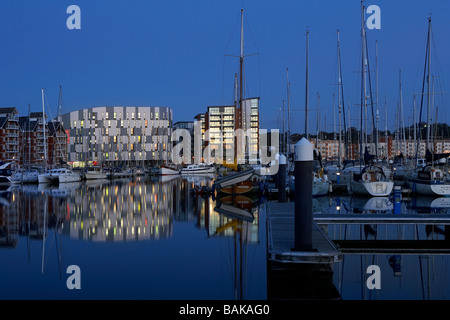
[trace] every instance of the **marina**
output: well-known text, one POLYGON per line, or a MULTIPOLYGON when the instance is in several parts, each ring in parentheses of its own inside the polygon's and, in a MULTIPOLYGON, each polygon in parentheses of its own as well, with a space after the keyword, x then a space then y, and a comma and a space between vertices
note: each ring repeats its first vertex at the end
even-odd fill
POLYGON ((426 198, 403 199, 397 204, 392 197, 386 206, 374 205, 373 198, 333 195, 314 198, 313 205, 314 214, 313 245, 317 250, 313 252, 292 251, 294 238, 293 221, 294 202, 269 201, 263 197, 256 198, 242 197, 236 200, 196 195, 191 192, 196 186, 212 187, 213 179, 200 176, 174 177, 168 181, 162 176, 140 176, 131 178, 90 180, 56 186, 12 185, 1 194, 2 245, 0 251, 2 262, 2 280, 10 289, 2 292, 2 299, 176 299, 261 300, 279 299, 312 299, 304 295, 313 294, 322 299, 356 300, 387 299, 449 299, 447 269, 450 257, 450 207, 443 202, 432 213, 420 204, 431 202, 426 198), (375 262, 382 270, 382 290, 373 291, 367 289, 363 270, 375 262), (66 289, 65 269, 73 263, 82 269, 82 290, 77 293, 66 289), (317 281, 309 283, 309 289, 293 295, 292 281, 312 273, 317 281), (361 270, 360 279, 356 281, 355 272, 349 270, 361 270), (324 287, 324 279, 329 279, 333 285, 324 287))
MULTIPOLYGON (((446 120, 445 80, 450 73, 438 57, 449 52, 447 17, 450 3, 412 1, 405 6, 392 2, 381 3, 325 1, 319 5, 310 2, 216 1, 120 2, 104 6, 81 0, 75 5, 7 2, 0 4, 5 26, 1 38, 4 51, 0 122, 0 300, 152 300, 171 320, 173 314, 213 317, 223 311, 204 302, 241 314, 257 310, 274 315, 277 311, 302 310, 299 301, 450 300, 450 121, 446 120), (163 299, 181 303, 180 308, 164 309, 163 299)), ((339 310, 312 304, 316 316, 330 310, 335 318, 339 310)))

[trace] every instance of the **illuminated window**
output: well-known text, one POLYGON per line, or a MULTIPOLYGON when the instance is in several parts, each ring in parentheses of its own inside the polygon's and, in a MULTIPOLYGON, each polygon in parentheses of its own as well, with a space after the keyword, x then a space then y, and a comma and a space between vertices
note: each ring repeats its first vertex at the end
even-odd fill
POLYGON ((116 142, 117 144, 117 136, 114 136, 114 140, 113 138, 115 144, 116 142))
POLYGON ((81 120, 81 125, 80 123, 81 127, 82 129, 84 125, 84 122, 85 121, 81 120))

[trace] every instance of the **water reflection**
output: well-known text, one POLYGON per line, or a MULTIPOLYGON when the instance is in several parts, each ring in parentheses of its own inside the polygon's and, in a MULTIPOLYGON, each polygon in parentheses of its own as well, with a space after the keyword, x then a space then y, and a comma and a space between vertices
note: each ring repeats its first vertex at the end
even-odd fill
POLYGON ((3 193, 0 199, 0 209, 3 227, 2 231, 3 239, 9 239, 9 244, 20 234, 42 235, 44 231, 43 217, 45 204, 48 217, 47 228, 59 222, 64 234, 74 239, 94 241, 127 241, 169 238, 173 235, 173 221, 195 221, 196 226, 207 230, 208 235, 215 234, 217 229, 237 217, 229 217, 225 212, 233 207, 239 210, 250 210, 252 224, 249 240, 258 243, 258 210, 259 198, 254 199, 242 196, 235 198, 228 196, 217 199, 213 196, 201 197, 192 192, 195 188, 212 186, 212 178, 207 176, 182 178, 178 176, 164 177, 149 178, 139 177, 133 179, 97 180, 82 182, 61 184, 57 186, 47 185, 19 185, 3 193))
MULTIPOLYGON (((291 287, 294 280, 309 286, 316 296, 336 298, 336 293, 329 284, 332 280, 342 299, 448 299, 450 283, 446 276, 449 262, 450 230, 447 224, 426 223, 422 224, 331 223, 320 225, 326 233, 344 252, 343 260, 333 266, 333 270, 325 268, 318 279, 316 273, 304 268, 285 277, 275 269, 267 270, 264 200, 256 194, 241 196, 198 194, 194 190, 212 188, 212 177, 138 177, 131 179, 92 181, 56 186, 14 186, 0 192, 0 248, 17 250, 26 247, 27 258, 22 255, 5 255, 6 263, 23 271, 23 260, 37 254, 41 271, 53 270, 55 266, 46 263, 55 261, 47 257, 56 254, 58 275, 64 277, 62 258, 63 243, 70 244, 64 247, 64 260, 72 263, 70 257, 76 256, 74 263, 94 260, 99 266, 97 270, 91 265, 97 288, 108 287, 107 282, 118 277, 116 273, 104 274, 118 256, 123 260, 117 292, 101 292, 95 298, 111 295, 115 298, 127 294, 136 294, 134 288, 143 286, 140 298, 170 298, 177 293, 181 299, 192 298, 193 282, 200 288, 194 297, 201 299, 215 298, 234 299, 265 299, 269 289, 275 289, 277 294, 270 297, 285 299, 285 287, 291 287), (368 290, 365 284, 367 267, 372 264, 378 264, 382 271, 382 291, 368 290), (114 249, 114 257, 107 256, 107 252, 100 254, 107 261, 98 261, 99 248, 93 242, 101 242, 114 249), (137 258, 142 259, 140 267, 152 270, 144 280, 130 262, 137 258), (161 292, 160 278, 163 273, 167 281, 165 294, 161 292), (78 247, 88 252, 85 257, 75 255, 78 247), (271 288, 266 286, 269 279, 271 288)), ((400 215, 432 214, 446 217, 449 212, 449 198, 413 198, 397 202, 392 198, 360 198, 345 196, 313 198, 313 208, 316 215, 392 216, 400 204, 400 215)), ((25 277, 32 283, 37 281, 34 272, 8 273, 13 278, 25 277)))
POLYGON ((437 299, 448 299, 450 295, 448 289, 450 282, 446 275, 450 261, 450 228, 445 221, 450 209, 449 198, 430 198, 426 197, 406 198, 402 201, 397 201, 393 198, 366 198, 345 197, 333 199, 339 209, 335 213, 358 217, 366 217, 370 219, 366 222, 362 221, 351 223, 332 223, 322 226, 330 238, 338 245, 343 253, 342 262, 335 264, 333 280, 343 298, 354 300, 437 299), (369 290, 366 283, 368 275, 367 269, 371 265, 378 265, 381 270, 381 290, 369 290), (420 215, 423 219, 414 224, 395 220, 396 216, 400 217, 405 216, 414 217, 420 215), (392 221, 386 220, 379 224, 373 218, 386 216, 392 218, 392 221), (442 218, 442 221, 432 222, 431 217, 442 218))

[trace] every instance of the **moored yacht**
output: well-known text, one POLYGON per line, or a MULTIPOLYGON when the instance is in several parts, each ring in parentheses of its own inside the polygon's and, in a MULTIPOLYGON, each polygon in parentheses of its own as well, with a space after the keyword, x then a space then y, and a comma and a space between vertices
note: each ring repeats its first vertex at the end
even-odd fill
POLYGON ((389 195, 392 191, 394 186, 394 182, 387 178, 382 168, 372 165, 370 165, 363 168, 360 174, 354 174, 350 186, 353 193, 361 195, 365 195, 374 197, 378 196, 385 197, 389 195))
POLYGON ((437 167, 430 166, 426 166, 421 169, 415 172, 409 177, 406 179, 406 183, 413 193, 421 195, 436 196, 450 196, 450 182, 445 174, 443 170, 437 167))
POLYGON ((210 165, 203 163, 199 163, 201 164, 195 164, 189 165, 181 170, 181 174, 207 174, 216 173, 216 167, 215 169, 214 165, 210 165))
POLYGON ((98 166, 88 167, 84 175, 86 180, 102 179, 106 179, 107 177, 106 171, 105 173, 102 168, 98 166))
POLYGON ((166 165, 162 165, 159 169, 159 175, 176 175, 180 174, 180 170, 178 168, 171 166, 166 165))
POLYGON ((55 173, 56 178, 57 177, 59 183, 76 182, 77 182, 81 181, 81 177, 80 174, 69 169, 64 168, 60 168, 62 169, 58 169, 55 173))
POLYGON ((41 184, 51 184, 56 183, 58 182, 56 174, 56 171, 60 169, 59 168, 55 168, 43 173, 42 173, 38 175, 38 183, 41 184))
POLYGON ((12 173, 10 168, 9 167, 11 163, 2 163, 4 164, 0 165, 0 185, 7 185, 11 184, 11 179, 12 173))

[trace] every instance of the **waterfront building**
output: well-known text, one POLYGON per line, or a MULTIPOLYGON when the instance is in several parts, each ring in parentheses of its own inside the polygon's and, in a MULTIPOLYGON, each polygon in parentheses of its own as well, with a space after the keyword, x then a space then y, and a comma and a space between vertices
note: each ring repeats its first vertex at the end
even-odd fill
MULTIPOLYGON (((173 130, 183 129, 188 131, 190 135, 191 146, 190 151, 191 149, 191 156, 190 163, 194 163, 194 141, 195 143, 194 134, 194 121, 179 121, 173 124, 173 130)), ((179 141, 173 141, 173 146, 177 145, 179 141)), ((179 156, 182 157, 183 155, 183 150, 181 150, 181 152, 179 156)))
POLYGON ((18 161, 19 153, 19 123, 18 114, 17 108, 11 107, 9 108, 0 108, 0 161, 9 162, 18 161))
POLYGON ((259 158, 259 98, 250 98, 243 100, 241 108, 237 109, 234 105, 212 106, 207 106, 207 111, 204 117, 204 122, 205 136, 202 135, 202 141, 204 141, 204 146, 210 146, 209 150, 211 157, 221 157, 218 155, 222 154, 222 160, 232 164, 235 159, 227 158, 227 155, 234 155, 234 150, 231 152, 235 145, 235 135, 236 129, 242 129, 246 136, 243 146, 239 145, 238 148, 244 152, 244 158, 236 160, 243 162, 248 163, 249 159, 259 158))
POLYGON ((173 110, 168 107, 152 107, 108 106, 83 109, 64 114, 61 119, 68 138, 68 161, 76 167, 82 167, 97 162, 111 166, 156 166, 171 160, 172 142, 171 138, 173 121, 173 110))
POLYGON ((39 165, 53 167, 63 164, 67 161, 67 136, 61 122, 55 120, 51 121, 47 121, 47 115, 42 112, 34 112, 27 116, 20 116, 18 123, 20 130, 19 140, 20 144, 18 159, 19 165, 39 165), (44 122, 45 124, 45 140, 44 137, 44 122))

